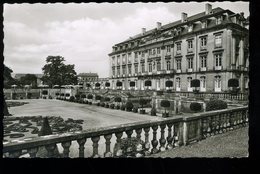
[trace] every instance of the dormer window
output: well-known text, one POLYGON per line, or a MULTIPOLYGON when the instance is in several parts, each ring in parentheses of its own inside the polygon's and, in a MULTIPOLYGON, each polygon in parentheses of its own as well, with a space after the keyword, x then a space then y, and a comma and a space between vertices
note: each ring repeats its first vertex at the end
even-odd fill
POLYGON ((193 28, 193 25, 189 25, 188 28, 188 32, 192 32, 193 28))
POLYGON ((218 25, 222 23, 222 16, 218 16, 216 19, 216 25, 218 25))
POLYGON ((207 21, 204 21, 201 23, 202 29, 207 28, 207 21))

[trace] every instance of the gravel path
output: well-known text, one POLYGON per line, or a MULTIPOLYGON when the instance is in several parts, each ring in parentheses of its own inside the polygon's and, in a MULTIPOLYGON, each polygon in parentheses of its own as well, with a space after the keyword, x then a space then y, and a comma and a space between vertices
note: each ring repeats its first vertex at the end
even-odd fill
POLYGON ((152 157, 160 157, 164 158, 171 157, 169 158, 180 157, 184 157, 182 158, 191 157, 210 157, 208 158, 215 157, 237 157, 239 158, 244 157, 248 157, 248 139, 249 141, 248 132, 248 127, 246 127, 235 130, 219 135, 213 136, 199 142, 185 146, 178 147, 174 149, 156 154, 149 156, 152 157))

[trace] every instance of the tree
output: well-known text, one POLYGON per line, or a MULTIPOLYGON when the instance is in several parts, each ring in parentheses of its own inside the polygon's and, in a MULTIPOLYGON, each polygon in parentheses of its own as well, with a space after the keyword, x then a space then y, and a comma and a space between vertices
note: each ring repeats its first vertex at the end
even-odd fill
MULTIPOLYGON (((4 65, 4 76, 3 74, 4 79, 4 85, 6 88, 6 84, 5 83, 7 83, 13 80, 12 76, 11 78, 11 74, 13 71, 11 69, 4 65)), ((3 101, 4 109, 3 107, 4 116, 9 116, 11 115, 8 110, 8 107, 7 106, 3 92, 3 90, 1 90, 1 94, 3 94, 3 95, 0 96, 3 96, 3 101)))
POLYGON ((164 107, 165 109, 165 113, 163 113, 163 117, 167 117, 168 115, 166 112, 166 108, 169 108, 170 106, 170 102, 167 100, 162 100, 161 103, 161 107, 164 107))
POLYGON ((23 86, 26 85, 32 85, 32 87, 36 87, 37 85, 37 77, 33 74, 27 74, 23 77, 21 77, 20 82, 23 86))
POLYGON ((65 65, 64 62, 65 61, 64 57, 58 56, 48 56, 46 59, 47 65, 46 63, 42 69, 44 74, 42 78, 43 82, 51 87, 54 85, 68 85, 77 84, 77 75, 74 69, 74 65, 69 65, 71 64, 65 65))
POLYGON ((3 74, 4 72, 3 78, 4 76, 4 88, 11 88, 11 84, 12 85, 16 84, 19 88, 20 84, 20 82, 12 77, 11 74, 13 71, 12 69, 4 65, 4 70, 3 74))

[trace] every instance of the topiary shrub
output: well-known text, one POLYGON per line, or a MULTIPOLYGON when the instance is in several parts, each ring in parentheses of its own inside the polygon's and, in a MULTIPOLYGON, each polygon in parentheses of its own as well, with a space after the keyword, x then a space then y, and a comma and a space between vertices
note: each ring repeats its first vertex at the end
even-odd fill
POLYGON ((133 107, 134 107, 132 102, 130 101, 129 100, 126 104, 126 110, 128 111, 132 111, 133 107))
POLYGON ((86 99, 85 103, 88 104, 89 103, 86 99))
POLYGON ((197 112, 201 111, 202 107, 200 103, 194 102, 195 103, 191 103, 190 106, 190 110, 193 111, 197 112))
POLYGON ((151 112, 151 116, 156 116, 156 108, 154 107, 152 107, 151 112))
POLYGON ((227 107, 227 103, 224 101, 216 99, 213 99, 209 101, 206 103, 206 111, 219 110, 228 108, 227 107))
POLYGON ((27 98, 30 99, 31 99, 32 93, 28 92, 30 93, 27 93, 27 98))
POLYGON ((164 107, 165 109, 165 113, 162 114, 163 117, 168 117, 169 115, 169 113, 166 113, 166 108, 169 108, 170 106, 170 102, 167 100, 162 100, 161 103, 161 107, 164 107))
POLYGON ((101 102, 103 103, 100 103, 101 108, 102 107, 105 107, 105 103, 101 102))
POLYGON ((122 104, 120 109, 124 111, 126 107, 124 104, 122 104))
POLYGON ((59 95, 58 91, 57 93, 55 93, 56 96, 60 96, 59 95))
POLYGON ((12 95, 12 99, 15 100, 17 95, 18 94, 14 93, 12 95))
POLYGON ((70 94, 68 93, 65 94, 66 97, 70 97, 70 94))
POLYGON ((80 99, 80 95, 78 94, 76 94, 75 97, 78 101, 80 99))
POLYGON ((52 133, 51 126, 50 128, 49 122, 47 117, 44 117, 43 120, 42 126, 40 132, 39 130, 38 136, 40 136, 51 135, 52 133))
POLYGON ((97 106, 100 106, 100 103, 97 103, 97 106))
POLYGON ((90 105, 92 105, 92 102, 90 101, 87 103, 90 105))
POLYGON ((143 106, 147 104, 147 100, 146 100, 142 98, 140 98, 139 101, 139 103, 141 107, 140 113, 143 114, 145 114, 145 110, 143 108, 145 107, 143 106))
POLYGON ((110 99, 109 97, 105 97, 105 99, 104 99, 107 103, 108 101, 109 103, 110 99))
POLYGON ((64 93, 61 93, 60 96, 64 96, 64 93))
POLYGON ((44 99, 46 99, 45 95, 43 98, 44 99))
POLYGON ((87 99, 93 99, 93 95, 92 94, 88 94, 87 99))
POLYGON ((120 109, 120 105, 117 105, 116 108, 118 111, 120 109))
POLYGON ((107 102, 105 106, 107 108, 109 108, 109 104, 107 102))
POLYGON ((81 98, 85 99, 83 98, 86 98, 86 96, 87 95, 83 94, 82 93, 81 98))
POLYGON ((112 103, 110 106, 111 109, 114 109, 115 105, 112 103))
POLYGON ((69 100, 70 102, 74 102, 75 101, 75 97, 74 96, 70 96, 69 100))
POLYGON ((95 100, 101 100, 101 96, 100 95, 96 95, 95 98, 95 100))
POLYGON ((138 107, 136 106, 134 106, 132 111, 135 113, 139 112, 138 111, 138 107))

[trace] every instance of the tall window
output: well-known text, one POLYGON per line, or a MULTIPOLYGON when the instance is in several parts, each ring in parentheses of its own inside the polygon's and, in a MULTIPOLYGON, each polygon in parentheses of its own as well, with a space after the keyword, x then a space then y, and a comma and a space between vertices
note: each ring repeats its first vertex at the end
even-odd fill
POLYGON ((145 56, 145 52, 143 50, 141 53, 142 58, 143 57, 145 56))
POLYGON ((131 76, 132 72, 131 70, 132 66, 130 64, 128 67, 128 74, 130 74, 131 76))
POLYGON ((146 72, 145 71, 145 64, 143 63, 142 62, 141 67, 142 73, 146 72))
POLYGON ((219 54, 215 54, 215 66, 217 67, 222 66, 222 53, 217 53, 219 54))
POLYGON ((187 58, 188 65, 188 69, 192 69, 193 67, 193 58, 187 58))
POLYGON ((138 62, 138 54, 139 53, 135 52, 135 56, 134 61, 137 62, 138 62))
POLYGON ((157 71, 160 71, 161 69, 161 62, 159 61, 157 61, 157 71))
POLYGON ((136 75, 138 72, 138 64, 135 64, 134 68, 135 70, 136 75))
POLYGON ((215 92, 220 92, 221 90, 221 76, 215 76, 215 92))
POLYGON ((200 84, 201 90, 201 91, 205 91, 206 85, 206 78, 207 77, 203 76, 201 77, 200 78, 200 82, 201 86, 200 84))
POLYGON ((181 43, 178 43, 176 44, 177 50, 178 51, 182 50, 181 49, 181 43))
POLYGON ((192 91, 191 84, 192 77, 187 77, 187 83, 188 91, 192 91))
POLYGON ((112 75, 115 75, 115 68, 113 66, 112 71, 112 75))
POLYGON ((170 45, 167 45, 166 47, 166 51, 169 52, 171 51, 171 49, 170 45))
POLYGON ((153 53, 154 56, 156 53, 156 49, 152 49, 153 53))
POLYGON ((126 54, 123 54, 122 57, 122 64, 125 64, 126 62, 126 54))
POLYGON ((117 58, 117 65, 120 65, 120 55, 118 55, 117 58))
POLYGON ((177 70, 181 70, 181 59, 176 59, 177 70))
POLYGON ((148 55, 152 55, 152 49, 149 49, 148 53, 150 54, 148 55))
POLYGON ((216 35, 215 36, 215 46, 216 48, 221 47, 222 47, 222 35, 220 34, 216 35))
POLYGON ((131 53, 128 53, 128 63, 131 63, 131 53))
POLYGON ((126 66, 123 66, 122 69, 122 73, 125 74, 126 74, 126 66))
POLYGON ((161 49, 159 48, 157 48, 157 54, 160 54, 161 49))
POLYGON ((112 57, 112 65, 115 65, 115 57, 112 57))
POLYGON ((207 67, 207 56, 206 55, 202 55, 200 58, 201 68, 207 67))
POLYGON ((202 37, 200 40, 200 44, 201 48, 205 48, 207 44, 207 37, 202 37))
POLYGON ((176 89, 178 92, 181 86, 181 81, 179 77, 177 77, 176 80, 176 89))
POLYGON ((171 69, 171 66, 170 61, 167 61, 166 64, 166 69, 169 70, 171 69))
POLYGON ((120 75, 120 67, 117 67, 117 74, 120 75))
POLYGON ((193 47, 193 42, 194 41, 190 40, 188 42, 188 49, 192 49, 193 47))
POLYGON ((149 62, 148 67, 148 71, 151 72, 152 72, 152 64, 153 63, 149 62))

